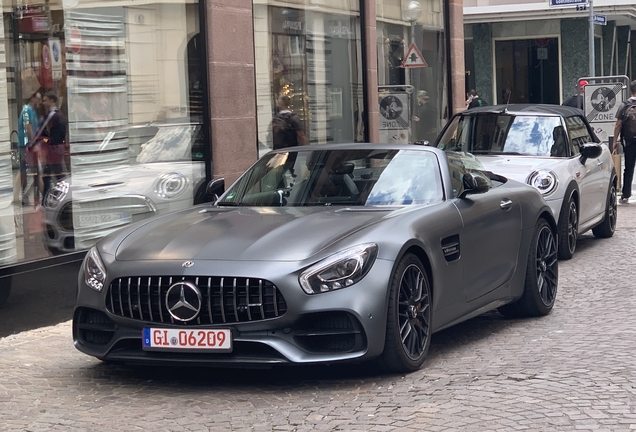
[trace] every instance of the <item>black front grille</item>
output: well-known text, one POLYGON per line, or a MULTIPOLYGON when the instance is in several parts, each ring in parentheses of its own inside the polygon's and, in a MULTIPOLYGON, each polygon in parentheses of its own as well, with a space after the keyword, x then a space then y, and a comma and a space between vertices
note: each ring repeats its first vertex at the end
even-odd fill
POLYGON ((282 316, 287 310, 285 299, 279 291, 271 282, 261 279, 217 277, 154 277, 119 278, 113 281, 110 285, 106 300, 106 309, 114 315, 148 322, 190 325, 239 323, 244 322, 253 322, 282 316), (201 293, 201 309, 195 319, 187 322, 176 320, 172 317, 166 305, 166 296, 169 289, 174 283, 186 281, 195 284, 201 293))

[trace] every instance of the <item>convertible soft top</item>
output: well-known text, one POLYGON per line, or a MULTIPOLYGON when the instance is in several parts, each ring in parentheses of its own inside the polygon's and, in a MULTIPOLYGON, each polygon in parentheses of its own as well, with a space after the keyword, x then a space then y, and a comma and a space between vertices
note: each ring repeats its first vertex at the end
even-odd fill
POLYGON ((464 114, 481 113, 506 112, 512 114, 520 114, 527 113, 551 115, 558 115, 564 117, 569 117, 575 115, 582 115, 583 113, 582 109, 565 106, 549 104, 502 104, 498 105, 481 107, 474 108, 461 113, 464 114))

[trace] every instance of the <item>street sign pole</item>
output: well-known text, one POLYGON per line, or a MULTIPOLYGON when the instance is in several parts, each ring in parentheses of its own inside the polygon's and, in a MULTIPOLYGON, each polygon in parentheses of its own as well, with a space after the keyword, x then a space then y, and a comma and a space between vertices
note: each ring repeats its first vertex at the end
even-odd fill
POLYGON ((594 36, 595 30, 593 0, 589 0, 589 74, 591 77, 595 77, 595 40, 594 36))

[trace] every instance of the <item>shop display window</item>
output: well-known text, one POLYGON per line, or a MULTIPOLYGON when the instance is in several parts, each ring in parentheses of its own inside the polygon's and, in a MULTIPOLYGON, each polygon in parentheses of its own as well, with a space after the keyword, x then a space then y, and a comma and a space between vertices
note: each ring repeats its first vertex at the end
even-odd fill
POLYGON ((200 6, 197 0, 140 1, 58 0, 0 0, 3 12, 1 30, 5 37, 0 41, 0 138, 0 266, 14 264, 87 249, 104 236, 122 227, 151 216, 190 206, 203 199, 210 145, 204 125, 206 71, 204 49, 200 28, 200 6))

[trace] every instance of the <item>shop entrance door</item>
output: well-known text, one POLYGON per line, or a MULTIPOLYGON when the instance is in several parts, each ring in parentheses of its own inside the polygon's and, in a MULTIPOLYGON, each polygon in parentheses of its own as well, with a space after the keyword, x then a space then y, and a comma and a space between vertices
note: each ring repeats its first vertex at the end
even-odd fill
POLYGON ((495 42, 496 85, 497 90, 496 102, 502 104, 509 103, 537 103, 560 104, 559 61, 559 46, 557 38, 541 38, 539 39, 507 40, 499 40, 495 42))

